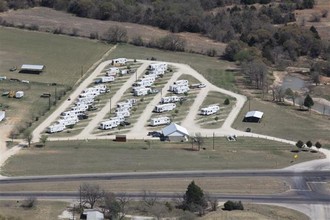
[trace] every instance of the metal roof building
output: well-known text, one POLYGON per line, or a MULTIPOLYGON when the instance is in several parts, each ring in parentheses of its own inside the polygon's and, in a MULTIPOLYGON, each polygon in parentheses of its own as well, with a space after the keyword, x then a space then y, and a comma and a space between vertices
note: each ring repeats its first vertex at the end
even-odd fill
POLYGON ((23 64, 21 67, 21 68, 20 72, 29 73, 39 73, 43 71, 44 71, 45 67, 44 65, 37 65, 23 64))
POLYGON ((187 141, 189 136, 187 129, 177 124, 173 123, 171 123, 171 124, 164 128, 162 130, 163 135, 168 138, 169 141, 187 141))
POLYGON ((262 118, 264 113, 260 111, 250 111, 248 112, 247 112, 243 120, 245 122, 260 122, 260 121, 262 118))

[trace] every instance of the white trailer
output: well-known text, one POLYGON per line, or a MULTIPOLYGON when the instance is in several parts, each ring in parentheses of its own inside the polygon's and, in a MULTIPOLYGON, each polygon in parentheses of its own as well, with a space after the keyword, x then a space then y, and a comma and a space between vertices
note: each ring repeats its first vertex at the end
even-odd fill
POLYGON ((107 87, 106 85, 97 85, 93 87, 95 90, 101 93, 105 93, 110 91, 107 87))
POLYGON ((101 83, 104 83, 111 82, 115 81, 115 77, 113 76, 105 76, 100 78, 101 83))
POLYGON ((147 73, 148 76, 153 76, 157 78, 161 75, 164 75, 165 73, 165 71, 163 70, 149 70, 147 73))
POLYGON ((5 117, 5 111, 0 111, 0 121, 2 121, 5 117))
POLYGON ((126 65, 127 61, 128 61, 127 58, 117 58, 112 60, 112 65, 126 65))
POLYGON ((61 113, 60 115, 63 116, 76 116, 81 115, 85 113, 85 111, 73 110, 69 110, 71 111, 66 111, 61 113))
POLYGON ((176 104, 172 103, 168 103, 166 104, 156 105, 154 109, 154 112, 160 113, 163 112, 170 111, 176 108, 176 104))
POLYGON ((148 87, 152 86, 154 81, 148 80, 141 80, 143 81, 138 81, 133 84, 132 86, 135 87, 148 87))
POLYGON ((161 102, 161 104, 172 103, 178 102, 180 101, 180 97, 176 96, 168 96, 170 97, 165 97, 161 98, 160 104, 161 102))
POLYGON ((167 63, 153 63, 149 65, 148 68, 150 70, 162 70, 166 71, 168 67, 167 63))
POLYGON ((111 68, 106 69, 106 76, 115 76, 120 73, 120 72, 119 68, 115 67, 111 67, 111 68))
POLYGON ((79 123, 79 121, 78 117, 74 117, 76 118, 63 119, 59 119, 57 122, 62 124, 66 126, 68 126, 76 124, 78 121, 79 123))
POLYGON ((127 109, 126 111, 121 111, 115 112, 115 117, 126 117, 124 118, 129 117, 130 117, 130 113, 127 109))
POLYGON ((82 104, 89 105, 93 104, 94 100, 94 98, 90 97, 81 97, 80 99, 79 97, 75 103, 76 107, 78 104, 78 106, 82 104))
POLYGON ((170 91, 171 91, 176 94, 182 94, 189 91, 190 90, 189 86, 185 85, 174 85, 170 86, 170 91))
POLYGON ((169 117, 160 117, 156 118, 151 118, 150 123, 151 126, 156 126, 170 124, 171 121, 169 117))
POLYGON ((15 98, 20 99, 18 98, 22 98, 24 96, 24 92, 22 91, 17 91, 15 95, 15 98))
POLYGON ((117 104, 117 108, 123 108, 130 109, 132 107, 132 103, 130 102, 126 102, 128 101, 124 102, 118 102, 117 104))
POLYGON ((51 125, 47 128, 46 132, 49 133, 54 133, 63 131, 66 127, 64 127, 66 126, 60 123, 56 123, 56 124, 51 125))
POLYGON ((203 108, 201 108, 201 115, 211 115, 217 113, 220 109, 221 108, 217 105, 210 105, 210 106, 203 108))
POLYGON ((189 81, 187 80, 176 80, 178 81, 174 82, 174 85, 184 85, 188 86, 189 85, 189 81))
POLYGON ((142 79, 152 79, 150 80, 155 81, 157 77, 156 75, 143 75, 142 79))
POLYGON ((132 104, 132 106, 136 104, 137 103, 137 99, 131 98, 132 99, 127 99, 126 102, 128 102, 132 104))
POLYGON ((120 120, 118 119, 113 118, 111 119, 100 123, 99 128, 103 130, 106 130, 118 127, 120 123, 120 120))
POLYGON ((76 115, 67 115, 63 116, 60 116, 60 119, 58 120, 65 120, 78 119, 78 116, 76 115))
POLYGON ((141 87, 141 88, 134 91, 134 95, 137 96, 143 96, 148 94, 152 91, 151 90, 150 88, 141 87))
POLYGON ((76 111, 87 111, 88 109, 88 105, 84 104, 81 105, 77 106, 75 106, 71 107, 71 110, 76 111))

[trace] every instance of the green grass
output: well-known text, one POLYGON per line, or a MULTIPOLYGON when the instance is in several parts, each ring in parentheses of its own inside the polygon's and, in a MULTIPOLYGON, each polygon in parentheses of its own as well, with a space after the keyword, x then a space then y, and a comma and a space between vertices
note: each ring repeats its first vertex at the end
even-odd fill
POLYGON ((330 145, 330 140, 329 135, 330 129, 329 122, 326 118, 315 113, 302 112, 297 110, 291 106, 280 106, 275 103, 261 101, 256 99, 252 99, 250 105, 250 110, 258 110, 264 112, 264 116, 261 123, 252 123, 242 122, 244 116, 249 110, 249 102, 247 102, 234 123, 233 128, 244 130, 249 127, 253 132, 296 141, 301 140, 305 142, 310 140, 314 143, 319 140, 322 145, 330 145))
POLYGON ((75 38, 67 36, 36 32, 0 27, 0 60, 1 58, 0 69, 1 75, 5 75, 9 77, 41 82, 54 82, 72 86, 81 76, 81 71, 85 72, 91 65, 101 58, 104 53, 112 46, 85 39, 75 38), (9 72, 9 68, 16 65, 18 68, 23 64, 41 64, 46 65, 46 71, 40 75, 28 74, 22 74, 15 72, 9 72))
MULTIPOLYGON (((55 142, 48 142, 44 148, 37 148, 23 149, 14 157, 10 158, 1 170, 1 174, 11 176, 64 174, 85 173, 115 172, 138 171, 186 170, 233 169, 263 169, 280 168, 292 165, 293 153, 290 152, 291 147, 282 143, 275 142, 268 140, 241 137, 237 142, 229 142, 224 138, 216 138, 214 147, 215 151, 212 150, 213 146, 211 138, 206 139, 203 146, 207 150, 196 151, 192 149, 191 143, 165 143, 155 140, 150 143, 150 150, 147 143, 143 141, 131 141, 124 143, 118 143, 111 140, 55 142)), ((305 152, 301 152, 298 159, 295 163, 313 159, 319 158, 322 154, 305 152)), ((193 149, 197 149, 196 145, 193 149)))
POLYGON ((231 72, 227 72, 226 70, 232 63, 212 57, 197 54, 180 52, 173 52, 155 49, 149 48, 132 46, 132 45, 123 44, 117 46, 116 50, 112 53, 110 58, 119 57, 127 57, 141 59, 149 59, 152 57, 156 57, 158 61, 163 61, 184 63, 190 65, 194 69, 200 73, 216 86, 234 91, 237 90, 234 84, 235 78, 235 73, 231 72))

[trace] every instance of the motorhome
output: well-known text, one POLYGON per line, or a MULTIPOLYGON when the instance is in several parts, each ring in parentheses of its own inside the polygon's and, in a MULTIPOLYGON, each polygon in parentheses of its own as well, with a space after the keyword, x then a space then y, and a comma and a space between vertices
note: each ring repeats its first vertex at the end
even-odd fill
POLYGON ((201 115, 211 115, 217 113, 220 109, 220 107, 218 105, 214 104, 215 105, 211 105, 207 107, 203 108, 201 108, 201 115))
POLYGON ((99 128, 103 130, 106 130, 118 127, 120 123, 120 120, 116 118, 113 118, 111 119, 100 123, 99 128))
POLYGON ((67 115, 63 116, 60 116, 60 119, 58 120, 67 120, 76 119, 79 117, 76 115, 67 115))
POLYGON ((171 121, 169 117, 159 117, 157 118, 151 118, 150 123, 151 126, 155 126, 164 125, 170 124, 171 121))
POLYGON ((112 65, 116 66, 117 65, 126 65, 127 61, 128 61, 127 58, 117 58, 112 60, 112 65))
POLYGON ((163 112, 170 111, 176 108, 176 104, 172 103, 168 103, 166 104, 156 105, 154 109, 154 112, 160 113, 163 112))
POLYGON ((150 88, 141 87, 140 89, 134 91, 134 95, 137 96, 143 96, 148 94, 152 91, 151 90, 150 88))
POLYGON ((160 104, 161 102, 161 104, 172 103, 178 102, 180 101, 180 97, 176 96, 168 96, 170 97, 165 97, 161 98, 160 104))
POLYGON ((92 91, 91 92, 83 93, 79 95, 79 98, 94 98, 100 95, 101 93, 100 92, 92 91))
POLYGON ((64 124, 58 123, 51 125, 47 128, 46 132, 49 133, 53 133, 60 132, 64 130, 66 128, 64 124))

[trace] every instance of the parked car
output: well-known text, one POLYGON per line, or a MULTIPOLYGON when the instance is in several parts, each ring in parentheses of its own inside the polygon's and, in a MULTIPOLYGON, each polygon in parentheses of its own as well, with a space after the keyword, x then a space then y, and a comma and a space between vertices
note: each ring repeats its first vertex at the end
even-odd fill
POLYGON ((198 88, 205 88, 207 86, 205 84, 201 83, 198 85, 198 88))
POLYGON ((17 70, 17 67, 15 66, 12 67, 8 70, 12 72, 17 70))

